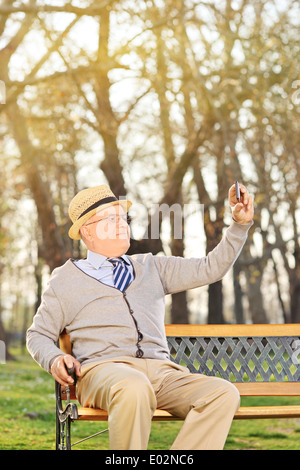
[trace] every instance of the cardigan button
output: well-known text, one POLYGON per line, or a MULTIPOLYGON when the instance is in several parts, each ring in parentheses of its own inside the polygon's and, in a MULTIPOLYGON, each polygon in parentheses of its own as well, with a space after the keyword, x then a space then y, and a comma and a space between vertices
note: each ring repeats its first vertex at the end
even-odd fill
POLYGON ((138 349, 136 352, 136 357, 139 358, 143 357, 144 353, 141 349, 138 349))

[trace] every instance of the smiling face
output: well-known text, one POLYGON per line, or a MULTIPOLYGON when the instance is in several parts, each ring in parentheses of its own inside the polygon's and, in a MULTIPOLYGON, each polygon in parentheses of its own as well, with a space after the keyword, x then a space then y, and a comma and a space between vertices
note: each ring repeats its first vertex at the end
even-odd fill
POLYGON ((127 223, 127 214, 119 204, 115 204, 104 208, 100 208, 80 229, 83 240, 89 250, 103 255, 109 257, 118 257, 124 254, 128 251, 130 244, 130 231, 129 226, 127 223))

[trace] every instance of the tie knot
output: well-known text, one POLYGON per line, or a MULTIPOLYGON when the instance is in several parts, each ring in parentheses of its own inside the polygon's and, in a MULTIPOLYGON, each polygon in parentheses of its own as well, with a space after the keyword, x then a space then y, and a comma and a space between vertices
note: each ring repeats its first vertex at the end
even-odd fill
POLYGON ((120 258, 108 258, 109 263, 110 262, 115 266, 117 266, 119 264, 123 264, 124 262, 124 260, 120 258))

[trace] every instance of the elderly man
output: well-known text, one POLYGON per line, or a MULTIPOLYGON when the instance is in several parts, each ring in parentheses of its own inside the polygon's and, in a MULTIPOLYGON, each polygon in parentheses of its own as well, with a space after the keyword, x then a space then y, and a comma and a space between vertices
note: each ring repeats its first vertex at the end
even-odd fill
POLYGON ((253 217, 253 200, 244 186, 240 185, 241 199, 237 202, 234 184, 229 191, 229 202, 232 208, 233 221, 219 244, 206 257, 188 259, 177 257, 155 256, 150 253, 130 256, 125 255, 130 245, 130 235, 126 217, 131 202, 117 199, 105 184, 79 192, 71 202, 69 212, 73 224, 69 232, 71 239, 82 239, 87 248, 87 260, 69 260, 61 267, 54 270, 40 306, 27 333, 27 347, 33 358, 61 384, 65 385, 74 381, 67 374, 65 366, 75 367, 78 378, 77 389, 78 400, 84 406, 106 409, 109 415, 109 436, 111 449, 147 449, 152 417, 156 408, 164 409, 186 419, 171 449, 222 449, 239 403, 239 397, 236 387, 222 379, 189 373, 188 369, 171 362, 164 329, 165 295, 205 285, 220 280, 231 267, 242 249, 253 217), (65 329, 70 336, 72 347, 72 355, 65 355, 56 345, 59 334, 65 329))

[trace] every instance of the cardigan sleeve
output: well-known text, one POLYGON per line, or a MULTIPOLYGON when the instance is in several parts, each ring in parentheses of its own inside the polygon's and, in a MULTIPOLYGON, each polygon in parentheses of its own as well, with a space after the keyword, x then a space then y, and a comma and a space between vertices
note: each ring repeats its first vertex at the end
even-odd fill
POLYGON ((43 294, 42 302, 34 317, 33 322, 27 331, 26 339, 27 349, 35 361, 49 373, 53 360, 60 355, 65 354, 56 345, 60 334, 64 328, 64 315, 59 300, 50 284, 43 294))
POLYGON ((239 255, 243 247, 247 237, 248 230, 252 226, 253 222, 246 225, 239 224, 233 221, 226 231, 221 241, 207 256, 200 258, 186 258, 171 256, 154 256, 155 262, 157 268, 164 288, 165 294, 171 294, 190 289, 210 284, 218 281, 223 278, 232 266, 239 255))

